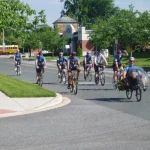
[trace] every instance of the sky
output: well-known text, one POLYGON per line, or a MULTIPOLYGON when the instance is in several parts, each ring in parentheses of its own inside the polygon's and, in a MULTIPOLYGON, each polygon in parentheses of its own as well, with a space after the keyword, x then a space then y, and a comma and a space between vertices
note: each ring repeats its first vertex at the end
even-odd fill
MULTIPOLYGON (((60 2, 60 0, 21 0, 25 3, 28 3, 32 9, 34 9, 39 12, 41 10, 45 10, 45 13, 47 17, 47 24, 51 26, 53 26, 53 22, 60 18, 60 13, 63 8, 63 2, 60 2)), ((117 6, 124 9, 128 9, 128 6, 131 4, 133 4, 135 10, 138 10, 142 12, 146 10, 150 10, 150 0, 114 0, 115 6, 117 6)))

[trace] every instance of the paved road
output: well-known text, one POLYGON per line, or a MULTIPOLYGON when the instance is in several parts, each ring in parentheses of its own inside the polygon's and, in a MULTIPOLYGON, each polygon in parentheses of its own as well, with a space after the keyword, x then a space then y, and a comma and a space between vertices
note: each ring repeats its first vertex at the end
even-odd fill
MULTIPOLYGON (((150 91, 143 93, 143 98, 141 102, 136 102, 135 95, 131 100, 127 100, 124 92, 120 92, 112 90, 110 74, 108 74, 106 84, 104 87, 94 85, 94 82, 84 82, 82 75, 79 84, 79 91, 77 96, 70 94, 65 85, 59 84, 57 80, 57 71, 50 67, 45 74, 43 87, 49 89, 55 90, 63 95, 68 97, 72 100, 71 104, 61 108, 40 113, 16 117, 1 119, 0 122, 0 150, 9 150, 24 149, 22 150, 31 149, 39 150, 43 149, 79 150, 85 149, 89 150, 110 149, 118 150, 135 149, 146 150, 150 149, 150 109, 149 111, 150 103, 149 97, 150 91)), ((14 78, 18 78, 28 82, 35 83, 35 72, 33 66, 22 65, 23 75, 19 77, 15 75, 13 66, 9 60, 0 58, 0 70, 5 74, 14 78)))

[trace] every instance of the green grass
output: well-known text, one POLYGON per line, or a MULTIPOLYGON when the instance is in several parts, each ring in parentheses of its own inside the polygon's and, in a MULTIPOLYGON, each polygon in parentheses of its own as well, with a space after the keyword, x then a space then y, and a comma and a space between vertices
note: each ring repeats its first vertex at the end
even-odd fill
POLYGON ((7 96, 16 98, 21 97, 56 97, 56 93, 52 91, 48 90, 45 89, 37 85, 32 85, 34 84, 29 83, 16 79, 11 78, 5 75, 0 74, 0 91, 1 91, 7 95, 7 96))
MULTIPOLYGON (((57 60, 57 57, 47 56, 43 56, 47 59, 45 60, 48 61, 57 60)), ((32 61, 36 59, 36 56, 31 56, 33 57, 25 58, 24 56, 23 60, 27 60, 32 61)))
MULTIPOLYGON (((143 52, 139 53, 141 52, 135 52, 137 53, 133 53, 133 57, 137 58, 136 59, 136 61, 135 65, 139 67, 141 67, 145 69, 150 69, 150 52, 143 52)), ((125 56, 124 58, 123 56, 122 63, 128 65, 128 60, 130 56, 125 56)), ((45 56, 47 61, 55 60, 57 59, 56 55, 55 57, 49 56, 45 56)), ((112 66, 113 60, 114 59, 113 56, 111 56, 108 62, 109 66, 112 66)), ((27 59, 24 58, 24 60, 35 60, 35 57, 30 57, 27 59)), ((83 62, 83 58, 85 57, 80 57, 80 61, 81 65, 83 62)), ((68 58, 66 55, 65 58, 68 58)))
MULTIPOLYGON (((143 53, 138 52, 137 53, 133 53, 132 56, 135 57, 136 60, 135 63, 136 66, 141 67, 145 69, 150 69, 150 52, 141 52, 143 53)), ((125 56, 124 58, 123 56, 122 63, 128 65, 129 59, 130 56, 125 56)), ((113 56, 111 56, 109 62, 108 61, 109 65, 110 66, 111 66, 113 62, 113 58, 114 60, 113 56)))

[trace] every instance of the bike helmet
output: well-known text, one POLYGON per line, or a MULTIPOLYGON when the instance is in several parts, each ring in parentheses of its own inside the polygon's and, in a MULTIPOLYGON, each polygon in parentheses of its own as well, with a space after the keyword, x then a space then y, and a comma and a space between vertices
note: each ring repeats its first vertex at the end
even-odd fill
POLYGON ((61 52, 58 53, 60 54, 64 55, 63 54, 62 50, 61 52))
POLYGON ((38 55, 42 55, 42 54, 41 50, 38 54, 38 55))
POLYGON ((135 58, 134 57, 130 57, 129 60, 130 61, 135 61, 135 58))
POLYGON ((87 51, 87 54, 91 54, 91 52, 89 51, 87 51))
POLYGON ((76 56, 76 52, 72 52, 71 55, 72 56, 76 56))

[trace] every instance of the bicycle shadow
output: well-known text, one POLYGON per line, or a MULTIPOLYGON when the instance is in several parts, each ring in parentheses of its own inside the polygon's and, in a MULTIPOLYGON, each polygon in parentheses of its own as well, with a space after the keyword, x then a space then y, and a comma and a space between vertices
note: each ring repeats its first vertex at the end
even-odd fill
POLYGON ((103 102, 136 102, 131 100, 130 100, 126 98, 94 98, 92 99, 84 99, 87 100, 91 100, 103 102))
POLYGON ((102 89, 98 88, 90 89, 92 88, 88 89, 87 88, 83 89, 79 88, 79 90, 86 91, 101 91, 99 90, 103 91, 101 90, 106 91, 114 91, 114 89, 102 89))

